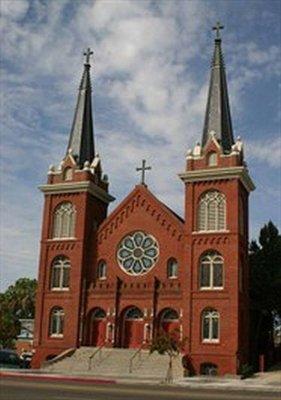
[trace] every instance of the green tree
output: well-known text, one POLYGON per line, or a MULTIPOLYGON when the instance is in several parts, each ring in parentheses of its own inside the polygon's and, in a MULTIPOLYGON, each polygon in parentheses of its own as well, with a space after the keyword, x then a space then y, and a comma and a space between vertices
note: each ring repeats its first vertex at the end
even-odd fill
POLYGON ((270 349, 270 345, 273 349, 273 331, 274 319, 281 317, 281 237, 276 226, 271 221, 261 229, 258 242, 253 241, 250 246, 250 253, 249 257, 250 267, 250 301, 251 323, 251 351, 253 358, 252 362, 256 363, 259 354, 266 354, 270 349))
POLYGON ((185 345, 187 339, 185 338, 181 340, 180 337, 179 331, 180 330, 176 329, 170 332, 162 332, 156 336, 152 343, 150 347, 150 353, 157 352, 162 355, 165 354, 169 356, 169 364, 166 377, 166 382, 170 383, 173 382, 173 359, 179 355, 184 349, 185 345))
POLYGON ((15 340, 17 336, 20 332, 20 323, 18 319, 13 313, 12 309, 9 306, 5 300, 5 295, 0 293, 0 320, 1 324, 0 335, 0 345, 4 348, 13 348, 15 340))
POLYGON ((0 294, 0 345, 3 347, 13 348, 15 340, 20 331, 20 319, 29 318, 34 318, 35 310, 35 296, 37 285, 36 279, 22 278, 17 280, 14 285, 9 286, 5 292, 0 294))
POLYGON ((37 285, 36 279, 21 278, 16 281, 14 285, 9 286, 4 294, 5 300, 13 311, 13 314, 19 318, 34 318, 35 310, 35 296, 37 285))

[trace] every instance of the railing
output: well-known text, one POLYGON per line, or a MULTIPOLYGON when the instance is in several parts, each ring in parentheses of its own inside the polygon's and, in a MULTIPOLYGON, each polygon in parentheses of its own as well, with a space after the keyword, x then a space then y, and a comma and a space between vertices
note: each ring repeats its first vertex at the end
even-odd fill
POLYGON ((88 363, 88 370, 91 370, 92 366, 93 359, 97 357, 97 354, 99 358, 99 362, 101 362, 102 350, 105 345, 105 341, 89 356, 88 363))
POLYGON ((76 348, 70 348, 66 350, 64 350, 64 351, 53 358, 49 360, 45 360, 42 364, 42 367, 46 367, 54 364, 59 361, 63 360, 64 358, 72 356, 76 350, 76 348))
POLYGON ((138 358, 139 363, 141 360, 141 354, 142 356, 141 352, 143 349, 145 344, 142 344, 140 347, 133 355, 130 359, 129 364, 129 373, 132 373, 133 372, 133 368, 134 360, 135 360, 137 356, 138 358))

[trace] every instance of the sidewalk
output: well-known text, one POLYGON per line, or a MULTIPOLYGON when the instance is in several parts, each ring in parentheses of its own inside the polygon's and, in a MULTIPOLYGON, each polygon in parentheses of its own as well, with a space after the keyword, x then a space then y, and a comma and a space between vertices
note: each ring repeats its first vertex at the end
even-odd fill
MULTIPOLYGON (((281 398, 281 371, 276 372, 269 372, 256 374, 254 377, 243 380, 236 378, 214 377, 206 377, 202 376, 187 378, 181 378, 174 381, 173 385, 195 389, 206 389, 242 391, 258 391, 279 393, 281 398)), ((88 374, 80 375, 75 374, 71 375, 67 375, 51 373, 45 373, 39 370, 0 370, 0 379, 11 378, 21 378, 25 380, 72 382, 88 384, 135 384, 162 385, 166 383, 163 380, 150 378, 146 379, 136 379, 135 377, 125 376, 93 376, 88 374)))
POLYGON ((241 391, 247 390, 252 391, 259 391, 272 392, 279 393, 281 398, 281 371, 273 372, 259 373, 254 376, 250 378, 244 379, 234 378, 202 377, 204 376, 199 377, 185 378, 179 379, 174 383, 177 385, 192 388, 192 389, 196 388, 221 389, 225 389, 241 391))

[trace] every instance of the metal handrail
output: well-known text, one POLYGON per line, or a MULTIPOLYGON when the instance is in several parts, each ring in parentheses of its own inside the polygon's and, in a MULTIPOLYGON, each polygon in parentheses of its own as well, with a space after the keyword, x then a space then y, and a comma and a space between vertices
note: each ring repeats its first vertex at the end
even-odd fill
POLYGON ((89 356, 88 363, 88 370, 91 370, 92 366, 92 362, 94 358, 95 358, 98 353, 99 355, 99 361, 101 361, 101 351, 105 345, 105 341, 97 348, 99 349, 97 349, 89 356))
POLYGON ((145 345, 146 344, 142 344, 138 349, 133 355, 130 359, 129 364, 129 373, 132 373, 133 371, 133 363, 134 359, 138 356, 138 359, 140 362, 141 358, 141 352, 143 349, 145 345))

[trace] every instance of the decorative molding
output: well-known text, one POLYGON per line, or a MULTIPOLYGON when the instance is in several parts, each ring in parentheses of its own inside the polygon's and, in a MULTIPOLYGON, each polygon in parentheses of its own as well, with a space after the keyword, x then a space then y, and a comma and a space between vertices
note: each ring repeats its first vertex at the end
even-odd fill
POLYGON ((43 193, 48 194, 64 194, 73 193, 88 192, 95 197, 105 202, 105 203, 109 203, 115 200, 115 198, 94 183, 90 181, 83 181, 81 182, 62 183, 56 184, 52 184, 40 185, 39 188, 43 193))
POLYGON ((222 236, 218 237, 199 237, 193 238, 192 243, 192 245, 207 245, 211 246, 223 244, 229 244, 230 241, 228 237, 226 236, 222 236))
POLYGON ((181 180, 186 183, 191 182, 206 181, 210 181, 226 179, 231 179, 236 178, 240 179, 242 183, 248 192, 252 191, 256 188, 249 174, 247 169, 243 166, 238 167, 230 167, 211 169, 203 169, 199 170, 187 171, 183 173, 178 174, 181 180))
POLYGON ((169 214, 163 210, 161 210, 148 199, 140 194, 136 197, 132 198, 130 202, 126 205, 125 209, 120 211, 110 222, 107 226, 102 226, 101 230, 98 234, 98 243, 100 244, 104 240, 123 224, 128 217, 133 213, 135 209, 139 208, 143 208, 146 213, 150 214, 153 219, 164 229, 166 230, 171 237, 175 237, 178 242, 182 239, 182 232, 178 229, 170 218, 169 214))

